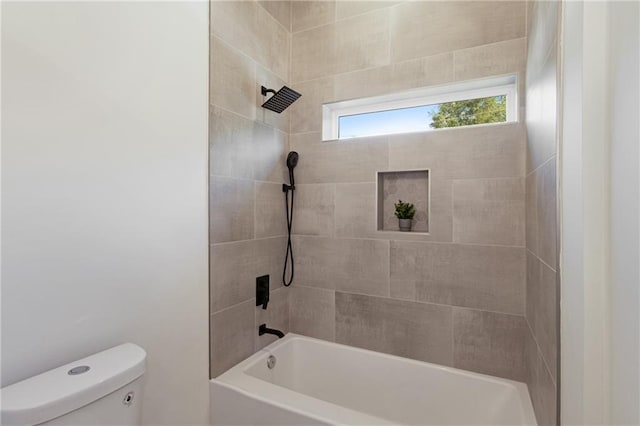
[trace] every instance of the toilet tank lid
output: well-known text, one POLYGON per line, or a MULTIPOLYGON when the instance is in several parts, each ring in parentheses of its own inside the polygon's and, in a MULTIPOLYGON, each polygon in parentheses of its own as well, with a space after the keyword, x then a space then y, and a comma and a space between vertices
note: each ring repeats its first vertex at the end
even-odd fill
POLYGON ((144 374, 146 353, 143 349, 133 343, 125 343, 8 386, 0 390, 0 419, 3 425, 33 425, 54 419, 95 401, 130 383, 144 374))

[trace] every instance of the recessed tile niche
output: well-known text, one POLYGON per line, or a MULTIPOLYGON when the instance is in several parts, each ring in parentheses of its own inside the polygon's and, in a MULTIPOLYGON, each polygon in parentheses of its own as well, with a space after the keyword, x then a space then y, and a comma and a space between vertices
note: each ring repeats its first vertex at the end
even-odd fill
POLYGON ((395 208, 394 204, 400 200, 414 204, 416 211, 412 224, 412 233, 429 233, 429 169, 419 170, 389 171, 377 172, 377 231, 393 231, 400 232, 398 221, 395 215, 395 208))

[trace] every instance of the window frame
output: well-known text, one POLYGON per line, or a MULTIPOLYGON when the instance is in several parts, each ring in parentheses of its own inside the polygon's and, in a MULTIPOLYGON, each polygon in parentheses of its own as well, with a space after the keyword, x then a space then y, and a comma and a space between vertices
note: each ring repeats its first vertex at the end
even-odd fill
MULTIPOLYGON (((322 111, 323 115, 322 136, 322 141, 355 139, 361 137, 372 137, 374 135, 339 138, 339 122, 341 117, 438 104, 444 103, 506 95, 506 122, 494 123, 484 123, 479 125, 501 124, 518 121, 518 83, 517 74, 508 75, 427 87, 384 95, 322 104, 322 111)), ((425 129, 425 131, 439 130, 441 129, 425 129)), ((379 134, 400 134, 401 132, 379 134)), ((444 128, 449 129, 456 127, 444 128)))

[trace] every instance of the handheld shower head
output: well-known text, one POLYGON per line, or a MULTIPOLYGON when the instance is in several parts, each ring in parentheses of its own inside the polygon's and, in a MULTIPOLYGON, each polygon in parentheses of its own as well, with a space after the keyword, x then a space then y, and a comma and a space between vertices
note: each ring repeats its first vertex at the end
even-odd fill
POLYGON ((283 184, 283 191, 286 192, 289 190, 295 190, 294 174, 293 170, 296 166, 298 162, 299 157, 298 152, 292 151, 287 155, 286 165, 289 171, 289 175, 290 185, 283 184))
POLYGON ((292 151, 288 154, 286 162, 287 166, 291 173, 296 166, 298 162, 299 156, 297 152, 293 151, 292 151))

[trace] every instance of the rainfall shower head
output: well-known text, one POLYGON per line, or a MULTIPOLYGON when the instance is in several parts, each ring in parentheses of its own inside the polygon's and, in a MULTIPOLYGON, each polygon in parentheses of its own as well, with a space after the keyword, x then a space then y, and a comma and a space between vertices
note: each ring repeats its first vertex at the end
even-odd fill
POLYGON ((293 151, 292 151, 288 153, 286 164, 289 170, 292 171, 296 166, 297 165, 299 156, 297 152, 293 151))
POLYGON ((302 95, 286 86, 284 86, 279 90, 277 91, 261 86, 261 92, 264 97, 269 93, 274 94, 269 99, 262 104, 262 107, 268 109, 277 113, 281 113, 300 97, 302 95))

